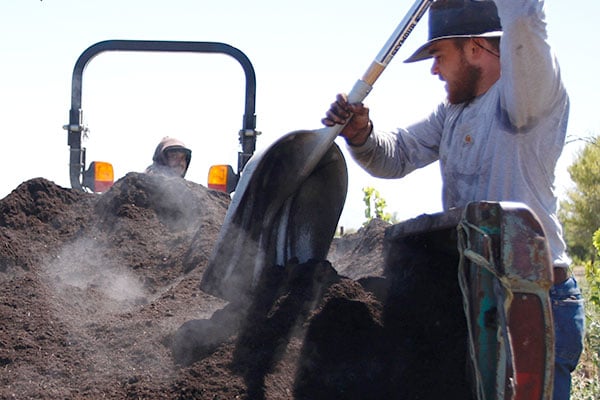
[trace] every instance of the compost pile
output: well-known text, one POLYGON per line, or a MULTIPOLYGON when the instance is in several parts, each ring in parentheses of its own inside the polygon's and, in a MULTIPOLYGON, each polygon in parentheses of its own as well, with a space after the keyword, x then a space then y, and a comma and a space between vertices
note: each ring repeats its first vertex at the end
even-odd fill
POLYGON ((78 192, 39 177, 22 183, 0 202, 0 398, 5 399, 346 399, 470 399, 465 370, 465 330, 454 269, 440 267, 434 256, 407 263, 396 277, 383 278, 382 246, 387 223, 375 220, 361 230, 333 241, 328 259, 281 266, 266 266, 255 297, 250 304, 229 303, 201 291, 199 285, 230 201, 229 196, 181 179, 130 173, 102 195, 78 192))

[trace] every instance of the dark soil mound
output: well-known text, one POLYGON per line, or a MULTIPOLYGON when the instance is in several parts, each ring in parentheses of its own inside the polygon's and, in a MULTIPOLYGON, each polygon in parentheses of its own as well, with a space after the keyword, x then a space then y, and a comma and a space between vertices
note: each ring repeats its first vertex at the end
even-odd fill
POLYGON ((447 259, 411 257, 398 276, 382 278, 383 262, 381 251, 386 224, 378 220, 354 234, 333 241, 330 260, 266 267, 252 304, 227 303, 201 291, 198 287, 229 203, 230 197, 187 181, 132 173, 117 182, 106 194, 94 195, 63 188, 43 179, 33 179, 21 185, 0 202, 0 398, 83 399, 426 399, 471 398, 465 378, 465 336, 459 294, 447 259))

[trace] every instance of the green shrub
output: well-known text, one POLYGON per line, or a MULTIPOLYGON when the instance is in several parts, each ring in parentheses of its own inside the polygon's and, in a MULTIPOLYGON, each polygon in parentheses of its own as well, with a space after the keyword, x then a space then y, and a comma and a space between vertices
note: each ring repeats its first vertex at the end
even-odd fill
MULTIPOLYGON (((584 263, 585 277, 585 282, 582 282, 582 292, 585 300, 586 320, 586 332, 584 340, 584 350, 577 368, 573 374, 571 400, 600 400, 600 305, 599 301, 600 289, 600 274, 597 267, 590 261, 584 263)), ((597 244, 599 235, 595 234, 594 239, 597 244)))
POLYGON ((392 214, 385 212, 385 208, 387 207, 387 203, 385 199, 381 197, 380 193, 375 188, 371 187, 365 187, 362 189, 364 194, 363 200, 366 206, 365 211, 365 215, 366 221, 362 224, 366 226, 373 218, 378 218, 388 222, 392 222, 392 214))
POLYGON ((586 333, 584 343, 584 350, 580 362, 577 367, 572 376, 572 389, 571 400, 600 400, 600 321, 599 323, 597 308, 594 309, 595 313, 586 309, 586 333))

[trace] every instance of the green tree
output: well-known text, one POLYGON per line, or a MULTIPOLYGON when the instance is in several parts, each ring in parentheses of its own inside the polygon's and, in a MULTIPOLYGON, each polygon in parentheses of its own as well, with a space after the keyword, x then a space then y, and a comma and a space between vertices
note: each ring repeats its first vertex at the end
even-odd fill
POLYGON ((564 234, 571 254, 582 260, 594 260, 596 253, 592 244, 592 235, 600 226, 600 142, 598 136, 588 142, 579 153, 573 164, 567 169, 576 187, 567 192, 567 199, 560 202, 559 217, 565 229, 564 234))

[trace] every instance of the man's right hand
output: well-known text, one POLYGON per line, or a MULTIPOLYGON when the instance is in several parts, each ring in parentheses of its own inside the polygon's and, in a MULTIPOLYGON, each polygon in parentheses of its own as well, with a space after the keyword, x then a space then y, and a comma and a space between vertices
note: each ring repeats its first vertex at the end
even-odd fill
POLYGON ((337 94, 336 101, 332 103, 324 118, 320 121, 327 126, 333 126, 336 124, 346 124, 340 134, 341 136, 345 137, 348 143, 353 146, 359 146, 365 143, 372 130, 372 125, 369 116, 369 109, 362 103, 349 104, 345 94, 337 94))

